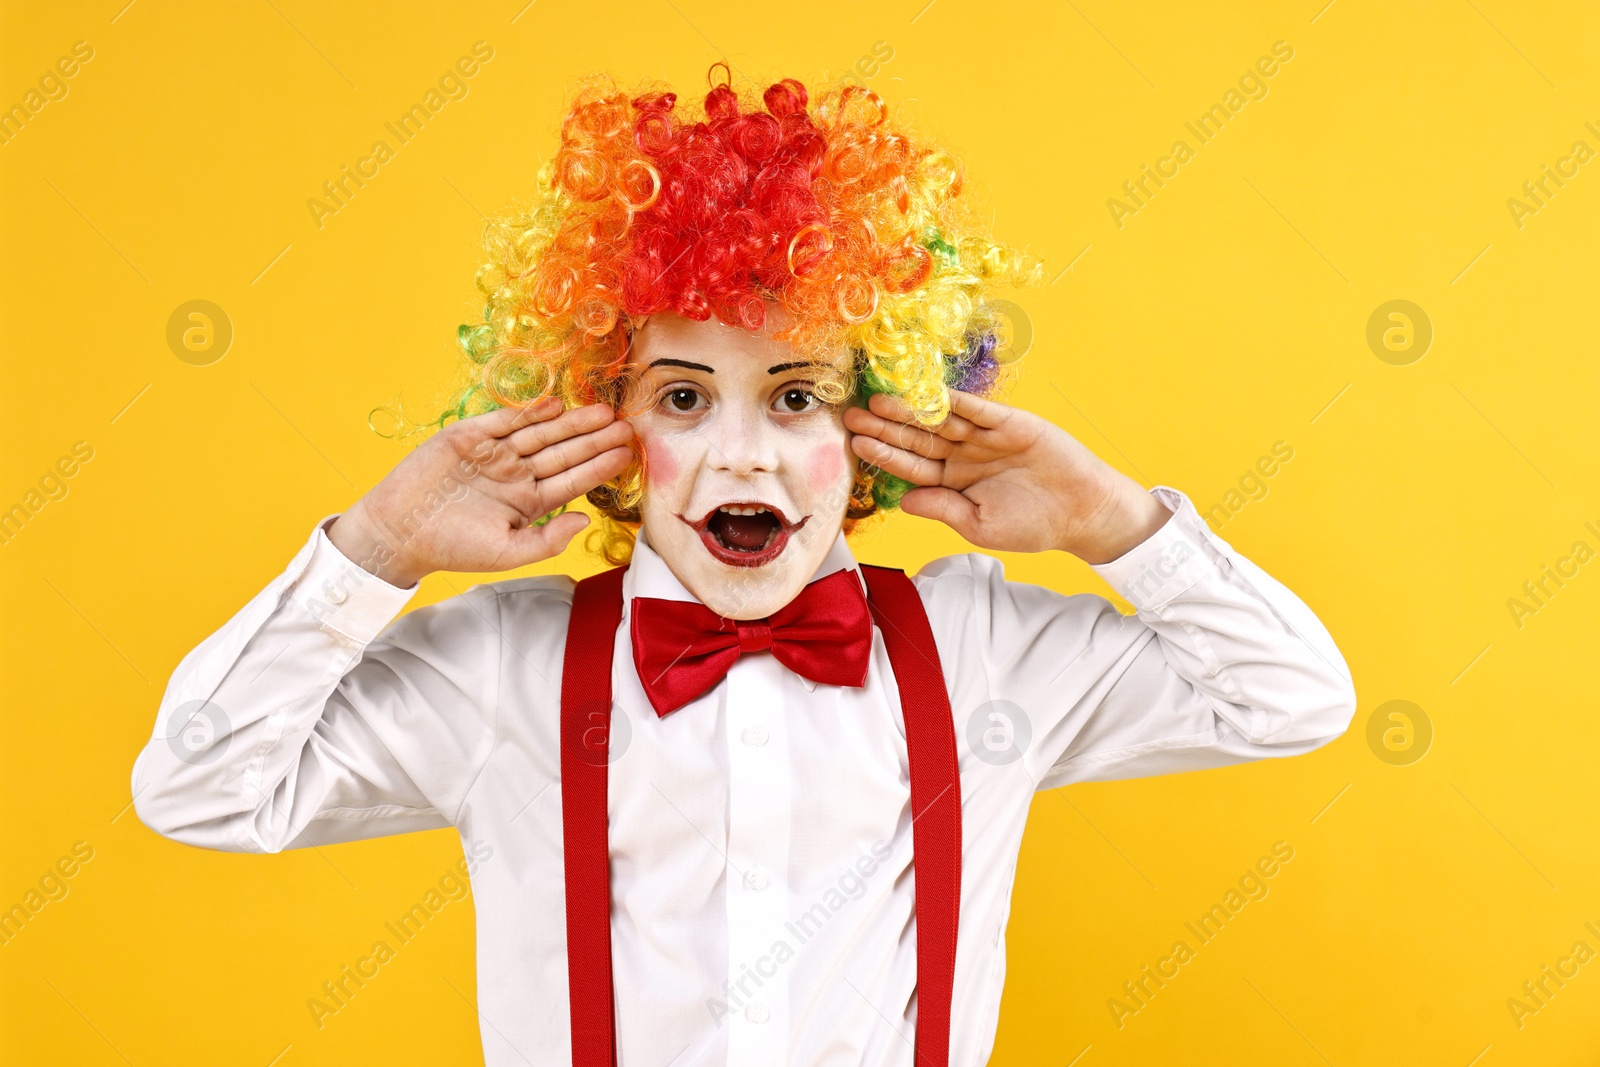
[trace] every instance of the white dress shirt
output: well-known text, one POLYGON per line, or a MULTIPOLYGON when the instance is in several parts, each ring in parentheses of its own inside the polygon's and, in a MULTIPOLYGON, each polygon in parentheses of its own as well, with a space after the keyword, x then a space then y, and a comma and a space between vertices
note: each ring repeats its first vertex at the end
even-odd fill
MULTIPOLYGON (((410 596, 351 564, 325 537, 326 519, 282 574, 179 664, 168 686, 153 737, 134 765, 132 786, 139 818, 162 835, 199 847, 256 853, 455 825, 476 865, 478 995, 488 1067, 570 1063, 559 756, 559 689, 573 580, 539 576, 489 584, 396 618, 410 596)), ((913 1065, 916 967, 909 774, 898 690, 878 631, 864 689, 818 685, 791 673, 766 652, 742 656, 713 690, 662 719, 653 712, 634 670, 626 610, 613 650, 614 721, 609 786, 613 953, 621 1067, 913 1065)), ((999 561, 977 553, 937 559, 916 575, 949 689, 960 761, 963 831, 961 906, 951 1033, 951 1064, 983 1065, 993 1045, 1005 968, 1005 929, 1018 849, 1033 792, 1067 783, 1158 774, 1308 752, 1345 732, 1356 705, 1347 667, 1327 631, 1300 600, 1210 532, 1183 493, 1156 488, 1175 516, 1145 542, 1097 571, 1138 610, 1124 617, 1108 600, 1006 581, 999 561)), ((693 600, 642 536, 624 581, 624 595, 693 600)), ((816 575, 857 566, 841 535, 816 575)))

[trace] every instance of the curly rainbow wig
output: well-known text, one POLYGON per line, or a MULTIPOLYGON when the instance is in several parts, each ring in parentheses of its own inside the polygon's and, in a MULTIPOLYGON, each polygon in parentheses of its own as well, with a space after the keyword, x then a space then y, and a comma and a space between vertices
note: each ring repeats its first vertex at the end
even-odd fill
MULTIPOLYGON (((949 387, 991 395, 1007 376, 1006 320, 991 289, 1036 283, 1041 267, 993 240, 958 200, 963 176, 955 158, 907 132, 877 95, 857 84, 831 89, 814 102, 801 82, 787 78, 744 100, 726 81, 708 91, 701 116, 682 113, 674 93, 655 86, 629 95, 603 76, 582 83, 561 125, 559 151, 539 172, 533 200, 525 209, 487 221, 478 286, 488 299, 482 322, 460 326, 459 343, 471 362, 463 394, 438 423, 557 394, 568 407, 599 401, 620 408, 635 370, 630 361, 631 333, 649 314, 668 313, 760 331, 772 301, 789 313, 776 338, 836 368, 817 388, 820 399, 837 403, 879 391, 899 397, 930 426, 947 416, 949 387)), ((601 514, 604 554, 614 563, 628 558, 644 483, 641 458, 627 473, 588 495, 601 514)), ((863 466, 847 514, 847 529, 877 509, 893 507, 908 485, 882 471, 863 466)))

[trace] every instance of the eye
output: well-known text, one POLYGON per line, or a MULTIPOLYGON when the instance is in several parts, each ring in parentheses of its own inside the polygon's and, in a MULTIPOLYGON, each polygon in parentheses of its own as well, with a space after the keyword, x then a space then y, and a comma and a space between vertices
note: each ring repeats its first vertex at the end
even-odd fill
POLYGON ((809 412, 822 406, 822 402, 808 389, 796 387, 786 390, 777 397, 774 403, 774 408, 782 412, 798 414, 809 412))
POLYGON ((667 411, 680 413, 688 413, 700 409, 706 399, 698 390, 689 387, 679 386, 667 390, 662 396, 659 402, 667 411))

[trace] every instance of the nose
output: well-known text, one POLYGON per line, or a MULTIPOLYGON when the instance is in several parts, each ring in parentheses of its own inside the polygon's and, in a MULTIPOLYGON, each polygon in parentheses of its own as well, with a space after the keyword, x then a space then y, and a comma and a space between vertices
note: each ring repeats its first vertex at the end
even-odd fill
POLYGON ((778 432, 759 405, 741 404, 725 404, 704 429, 707 436, 708 450, 707 463, 711 469, 744 476, 760 472, 775 472, 779 463, 778 432))

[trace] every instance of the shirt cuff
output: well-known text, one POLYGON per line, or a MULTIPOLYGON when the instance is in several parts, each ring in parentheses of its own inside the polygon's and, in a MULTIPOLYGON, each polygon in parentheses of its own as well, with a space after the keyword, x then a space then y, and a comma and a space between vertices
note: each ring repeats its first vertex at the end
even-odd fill
POLYGON ((1152 535, 1119 558, 1091 568, 1140 612, 1158 612, 1172 600, 1217 570, 1213 556, 1205 550, 1206 532, 1195 508, 1185 494, 1166 486, 1157 486, 1149 491, 1173 512, 1172 517, 1152 535))
POLYGON ((369 643, 396 617, 418 588, 402 589, 387 583, 346 557, 328 538, 326 531, 338 514, 321 520, 312 536, 310 558, 290 588, 288 596, 309 614, 318 626, 351 642, 362 645, 369 643))

